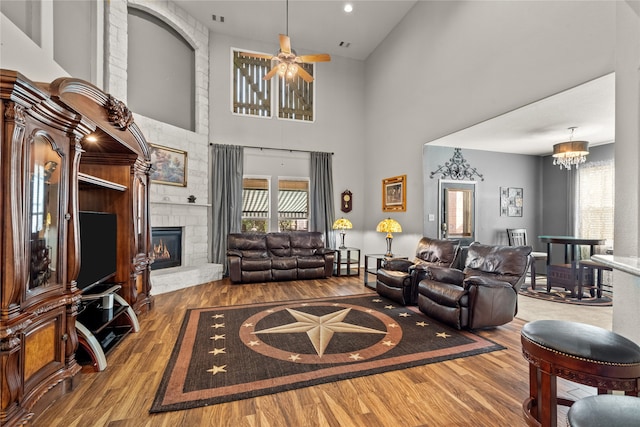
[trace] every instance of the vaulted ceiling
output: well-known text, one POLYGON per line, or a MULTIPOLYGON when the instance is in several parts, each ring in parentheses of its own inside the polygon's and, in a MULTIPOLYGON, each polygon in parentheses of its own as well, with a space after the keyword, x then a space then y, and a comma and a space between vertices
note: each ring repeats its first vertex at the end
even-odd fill
MULTIPOLYGON (((365 60, 414 5, 416 1, 396 0, 392 1, 378 0, 371 1, 301 0, 289 0, 288 9, 288 32, 294 49, 301 53, 326 53, 361 60, 365 60), (353 11, 347 14, 343 7, 348 3, 353 4, 353 11)), ((213 32, 252 40, 273 41, 273 54, 278 50, 278 34, 287 32, 287 5, 286 0, 273 1, 269 0, 239 0, 231 1, 177 0, 177 4, 192 16, 196 17, 213 32)))
MULTIPOLYGON (((437 145, 534 155, 547 155, 552 153, 553 144, 567 140, 570 135, 569 127, 577 127, 573 138, 589 141, 591 146, 613 142, 615 138, 615 76, 611 74, 584 84, 465 129, 430 143, 437 145)), ((301 53, 325 53, 364 61, 418 1, 355 0, 288 0, 288 32, 294 49, 301 53), (353 11, 347 14, 343 9, 346 3, 353 4, 353 11)), ((278 51, 278 34, 287 32, 287 0, 236 0, 232 1, 178 0, 175 2, 190 15, 196 17, 213 32, 244 39, 273 42, 273 53, 278 51)))

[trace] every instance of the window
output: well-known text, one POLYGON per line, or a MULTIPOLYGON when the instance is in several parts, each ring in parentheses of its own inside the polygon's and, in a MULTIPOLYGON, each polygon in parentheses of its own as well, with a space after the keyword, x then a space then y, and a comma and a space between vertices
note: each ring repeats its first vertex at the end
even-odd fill
POLYGON ((577 217, 578 235, 585 238, 606 239, 606 249, 613 248, 614 228, 614 163, 612 159, 607 161, 593 162, 586 163, 578 169, 578 213, 577 217))
POLYGON ((269 179, 261 178, 243 178, 243 197, 242 220, 242 232, 267 232, 269 229, 269 179))
POLYGON ((269 192, 271 178, 253 177, 244 177, 243 182, 243 199, 242 232, 267 232, 272 230, 285 231, 308 231, 309 209, 309 179, 277 179, 278 192, 269 192), (277 217, 272 218, 270 206, 277 206, 277 217))
POLYGON ((309 180, 283 180, 278 181, 278 231, 308 231, 308 222, 309 216, 308 212, 309 200, 309 180))
MULTIPOLYGON (((278 117, 284 119, 288 119, 304 121, 313 121, 314 117, 314 82, 308 83, 298 76, 292 79, 287 79, 284 77, 279 77, 278 117)), ((311 75, 313 76, 314 68, 313 64, 303 64, 298 64, 311 75)))
POLYGON ((233 112, 238 114, 271 117, 271 82, 263 79, 269 71, 271 67, 271 61, 267 59, 242 56, 241 52, 233 50, 233 112))
MULTIPOLYGON (((238 114, 262 117, 272 117, 273 99, 271 95, 272 89, 272 79, 276 82, 278 118, 291 120, 308 121, 314 121, 314 82, 308 83, 297 75, 292 79, 276 76, 266 82, 264 78, 274 66, 275 62, 265 58, 259 58, 244 56, 237 50, 232 50, 233 70, 233 80, 232 111, 238 114)), ((313 77, 315 68, 313 64, 298 64, 313 77)))

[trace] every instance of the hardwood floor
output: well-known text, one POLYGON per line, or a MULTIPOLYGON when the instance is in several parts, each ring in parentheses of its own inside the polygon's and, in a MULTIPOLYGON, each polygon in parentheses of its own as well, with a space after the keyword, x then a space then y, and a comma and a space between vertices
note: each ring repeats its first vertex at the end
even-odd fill
MULTIPOLYGON (((356 294, 374 291, 364 288, 361 277, 261 284, 233 285, 226 279, 156 296, 154 309, 140 318, 141 332, 129 335, 108 357, 108 368, 100 373, 82 373, 79 387, 56 402, 31 422, 33 426, 63 427, 84 426, 135 427, 146 426, 460 426, 526 426, 520 407, 528 392, 528 367, 521 354, 520 333, 523 321, 517 319, 504 326, 479 333, 485 337, 505 346, 506 350, 392 372, 305 388, 298 390, 202 408, 158 414, 148 413, 187 308, 356 294)), ((592 394, 588 388, 559 381, 559 394, 572 394, 574 398, 592 394)))

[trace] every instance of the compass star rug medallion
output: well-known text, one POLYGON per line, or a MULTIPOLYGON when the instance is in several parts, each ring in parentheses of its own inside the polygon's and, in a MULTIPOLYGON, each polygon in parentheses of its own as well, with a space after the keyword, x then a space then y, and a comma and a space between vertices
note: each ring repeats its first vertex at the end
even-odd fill
POLYGON ((415 307, 404 307, 373 294, 221 307, 191 309, 187 311, 176 344, 151 408, 151 413, 187 409, 258 396, 320 384, 480 354, 505 348, 470 332, 456 330, 428 318, 415 307))

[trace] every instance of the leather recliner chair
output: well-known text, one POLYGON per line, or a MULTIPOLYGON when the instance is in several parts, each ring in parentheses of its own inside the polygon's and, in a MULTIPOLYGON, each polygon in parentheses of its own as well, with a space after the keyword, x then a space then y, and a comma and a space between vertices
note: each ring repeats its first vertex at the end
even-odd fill
POLYGON ((519 289, 524 281, 530 261, 531 246, 492 246, 474 242, 469 246, 464 270, 432 266, 428 268, 428 277, 418 283, 418 305, 420 310, 428 316, 458 328, 474 329, 498 326, 510 322, 517 312, 517 298, 519 289))
POLYGON ((386 297, 403 305, 417 305, 417 284, 426 274, 427 266, 440 266, 451 267, 455 265, 459 249, 459 241, 432 239, 424 236, 418 243, 414 260, 394 258, 384 260, 381 268, 377 271, 376 284, 376 290, 379 295, 386 297))

